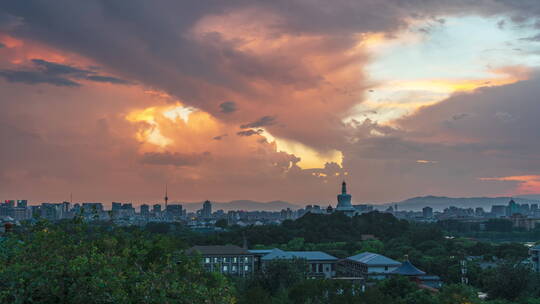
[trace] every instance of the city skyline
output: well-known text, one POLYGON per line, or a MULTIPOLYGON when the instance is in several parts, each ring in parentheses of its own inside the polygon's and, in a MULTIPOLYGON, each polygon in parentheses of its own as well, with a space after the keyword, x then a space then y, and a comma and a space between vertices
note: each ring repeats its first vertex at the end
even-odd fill
POLYGON ((53 3, 8 1, 0 5, 0 197, 22 199, 40 203, 65 201, 71 194, 79 202, 163 202, 165 184, 170 202, 253 200, 258 202, 279 200, 299 204, 335 201, 336 186, 345 179, 356 202, 385 203, 426 195, 457 197, 514 196, 540 193, 539 96, 539 7, 534 1, 413 1, 373 0, 322 2, 315 5, 300 1, 248 2, 236 0, 227 2, 191 3, 160 1, 149 7, 142 1, 119 2, 93 1, 83 4, 64 0, 53 3))

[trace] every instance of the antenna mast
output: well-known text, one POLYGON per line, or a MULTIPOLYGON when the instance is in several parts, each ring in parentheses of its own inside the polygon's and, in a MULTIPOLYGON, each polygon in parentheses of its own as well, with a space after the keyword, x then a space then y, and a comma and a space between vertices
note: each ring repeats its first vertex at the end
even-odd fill
POLYGON ((167 210, 168 202, 168 190, 167 185, 166 183, 165 195, 164 199, 165 205, 165 210, 167 210))

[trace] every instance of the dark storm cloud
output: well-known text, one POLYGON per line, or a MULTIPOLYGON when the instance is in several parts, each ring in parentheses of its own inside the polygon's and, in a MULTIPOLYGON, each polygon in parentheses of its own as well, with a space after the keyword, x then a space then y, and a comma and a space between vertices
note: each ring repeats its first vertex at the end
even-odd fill
POLYGON ((250 123, 244 124, 239 127, 243 129, 252 128, 260 128, 262 127, 274 125, 276 122, 276 117, 274 116, 263 116, 257 120, 250 123))
POLYGON ((19 71, 6 69, 4 70, 0 70, 0 77, 2 77, 9 82, 31 84, 50 84, 58 86, 78 87, 80 84, 71 80, 67 78, 47 74, 40 71, 19 71))
POLYGON ((83 77, 91 73, 91 71, 85 70, 70 66, 62 64, 55 63, 40 59, 32 59, 32 61, 44 74, 55 75, 72 75, 78 77, 83 77))
POLYGON ((224 102, 219 105, 220 107, 220 112, 228 114, 237 111, 237 106, 235 102, 233 101, 228 101, 224 102))
POLYGON ((87 76, 83 79, 85 79, 96 82, 101 82, 115 84, 122 84, 127 85, 125 84, 129 84, 132 82, 118 78, 109 76, 97 75, 89 75, 91 76, 87 76))
POLYGON ((179 167, 196 166, 208 160, 211 156, 210 152, 196 153, 191 154, 175 152, 176 153, 168 152, 149 152, 142 155, 141 162, 145 164, 156 165, 171 165, 179 167))
MULTIPOLYGON (((350 0, 200 1, 145 1, 94 0, 84 1, 63 0, 51 1, 0 1, 0 29, 15 38, 48 46, 52 49, 80 56, 116 75, 164 91, 191 106, 216 114, 222 112, 221 101, 232 99, 241 110, 232 115, 215 115, 233 120, 234 126, 271 113, 290 128, 281 128, 273 135, 300 141, 314 147, 337 149, 343 152, 343 164, 352 181, 359 181, 354 193, 357 201, 393 199, 419 194, 492 193, 499 190, 477 182, 477 177, 511 175, 538 167, 538 119, 532 115, 539 112, 536 100, 522 101, 527 97, 511 87, 505 87, 502 92, 482 91, 446 102, 440 107, 428 107, 409 120, 403 120, 395 130, 372 123, 345 128, 341 120, 362 98, 361 93, 340 99, 336 93, 357 85, 362 91, 365 83, 361 70, 369 58, 361 54, 344 60, 342 56, 357 47, 361 33, 384 33, 390 36, 407 26, 407 20, 467 14, 505 15, 521 21, 539 16, 538 0, 350 0), (254 24, 263 28, 262 33, 278 42, 289 42, 267 52, 242 48, 242 38, 252 32, 234 28, 238 24, 254 24), (338 67, 355 68, 351 83, 330 77, 338 67), (200 33, 194 33, 198 25, 215 16, 219 17, 200 33), (322 60, 332 70, 314 70, 313 59, 322 60), (332 94, 321 95, 317 90, 325 85, 332 86, 332 94), (451 117, 467 112, 473 116, 453 122, 451 117), (417 160, 433 160, 442 165, 418 165, 417 160), (292 99, 308 91, 314 93, 303 98, 292 99), (240 22, 234 23, 237 14, 243 11, 240 22), (2 23, 2 15, 10 16, 8 22, 2 23), (228 38, 227 31, 240 32, 228 38), (287 49, 289 43, 301 45, 287 49)), ((0 165, 9 165, 11 178, 23 182, 39 173, 44 176, 58 171, 75 173, 56 174, 52 183, 58 193, 67 188, 56 184, 58 180, 76 181, 77 174, 97 178, 98 183, 80 183, 96 192, 95 184, 109 190, 112 184, 135 177, 143 171, 149 178, 135 187, 126 187, 126 193, 143 189, 164 171, 162 165, 192 169, 206 160, 203 155, 174 152, 145 154, 142 159, 136 154, 138 143, 118 143, 134 137, 126 130, 113 138, 101 135, 86 135, 87 125, 83 128, 67 139, 60 135, 56 141, 66 145, 45 145, 42 140, 28 140, 31 144, 3 150, 0 165), (132 165, 135 160, 149 165, 142 168, 132 165), (100 140, 99 144, 88 146, 94 140, 100 140), (19 178, 22 170, 30 173, 19 178), (108 176, 107 184, 100 181, 108 176)), ((220 194, 241 193, 275 199, 275 188, 283 185, 283 171, 265 171, 276 168, 257 158, 249 162, 243 157, 227 159, 211 171, 195 174, 203 177, 190 185, 197 189, 205 179, 214 181, 200 193, 215 189, 215 183, 225 188, 220 194), (230 174, 239 168, 247 168, 242 175, 230 174), (265 187, 244 187, 244 181, 265 187)), ((38 70, 4 70, 2 77, 20 82, 78 85, 78 80, 119 81, 97 74, 86 74, 92 68, 66 67, 37 62, 38 70)), ((67 115, 46 121, 46 116, 65 110, 59 103, 46 112, 40 105, 63 99, 64 92, 45 101, 39 96, 32 98, 40 103, 13 111, 0 111, 2 119, 12 113, 29 113, 28 125, 41 118, 36 128, 44 133, 45 140, 53 130, 71 130, 91 107, 67 115), (49 125, 57 121, 64 123, 53 128, 49 125)), ((319 201, 326 192, 312 192, 331 185, 311 182, 315 177, 293 165, 286 178, 291 191, 282 195, 303 199, 309 197, 319 201)), ((279 163, 288 170, 293 155, 270 153, 271 164, 279 163)), ((106 107, 94 116, 100 117, 127 112, 131 104, 113 111, 106 107)), ((5 131, 9 138, 0 142, 23 140, 17 131, 0 126, 0 134, 5 131)), ((247 137, 263 133, 262 129, 246 129, 236 134, 247 137)), ((528 85, 525 92, 537 97, 540 92, 528 85)), ((233 137, 229 140, 253 141, 258 137, 242 138, 233 137)), ((131 98, 105 99, 102 104, 131 98)), ((94 108, 98 96, 87 102, 94 108)), ((212 141, 213 145, 224 145, 228 142, 212 141)), ((42 185, 43 181, 35 181, 31 186, 42 185)), ((256 121, 244 126, 256 126, 256 121)), ((220 157, 212 151, 212 158, 220 157)), ((335 176, 331 170, 326 175, 335 176)))
POLYGON ((236 133, 239 136, 246 136, 246 137, 254 135, 259 135, 263 133, 265 131, 261 129, 255 130, 249 129, 251 130, 240 131, 236 133))
POLYGON ((44 83, 59 86, 67 86, 76 87, 82 85, 74 80, 87 80, 97 82, 116 84, 129 84, 129 82, 115 77, 100 75, 93 71, 62 64, 55 63, 40 59, 31 59, 35 66, 35 69, 17 70, 8 69, 0 70, 0 76, 10 82, 17 82, 29 84, 39 84, 44 83))
POLYGON ((341 120, 362 97, 363 77, 356 71, 354 82, 333 81, 328 79, 328 71, 318 70, 298 59, 298 54, 337 61, 327 65, 333 68, 356 64, 359 68, 368 58, 361 54, 343 60, 334 54, 347 54, 358 45, 360 33, 385 33, 390 36, 398 30, 405 28, 411 18, 439 20, 439 16, 468 13, 527 15, 534 15, 535 5, 532 1, 476 0, 365 0, 357 1, 339 0, 330 2, 321 0, 306 1, 300 0, 252 1, 242 0, 220 1, 153 1, 150 7, 145 0, 120 1, 116 0, 101 0, 81 1, 61 0, 48 3, 36 0, 23 1, 4 1, 0 3, 0 11, 19 20, 18 26, 12 28, 10 34, 20 38, 32 40, 86 57, 122 77, 159 89, 182 100, 186 104, 217 115, 223 110, 216 101, 221 98, 234 100, 246 117, 222 118, 237 120, 260 116, 264 105, 280 117, 280 121, 287 125, 296 124, 295 131, 285 127, 276 135, 297 140, 314 147, 326 149, 343 141, 341 120), (227 33, 219 33, 219 28, 235 31, 238 24, 254 24, 264 29, 262 40, 291 34, 291 40, 308 41, 294 48, 260 54, 240 47, 251 37, 227 37, 227 33), (349 97, 326 96, 317 93, 289 103, 285 101, 294 92, 320 90, 326 85, 335 89, 353 88, 349 97), (218 28, 205 28, 200 33, 196 28, 217 15, 218 28), (227 24, 230 20, 234 21, 238 14, 243 14, 239 23, 227 24), (306 110, 312 119, 300 122, 305 116, 306 110), (317 42, 303 39, 317 36, 317 42))

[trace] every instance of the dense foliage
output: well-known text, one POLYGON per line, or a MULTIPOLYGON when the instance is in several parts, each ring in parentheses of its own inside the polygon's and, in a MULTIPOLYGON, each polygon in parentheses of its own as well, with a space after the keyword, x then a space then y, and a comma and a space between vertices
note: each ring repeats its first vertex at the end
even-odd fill
POLYGON ((293 304, 308 303, 369 303, 435 304, 476 303, 505 304, 512 303, 539 304, 540 280, 523 262, 527 255, 527 247, 517 243, 496 244, 467 238, 450 238, 442 226, 435 224, 416 224, 399 220, 388 214, 374 212, 350 218, 341 214, 325 215, 308 214, 295 221, 286 221, 281 225, 268 226, 230 227, 223 220, 218 224, 226 231, 212 234, 195 233, 179 224, 150 223, 145 227, 117 227, 109 223, 97 223, 85 224, 77 219, 54 224, 43 222, 24 226, 6 236, 0 243, 0 303, 7 303, 273 303, 293 304), (267 267, 266 271, 245 279, 204 272, 197 257, 184 256, 183 250, 193 245, 214 244, 231 244, 242 245, 245 237, 252 248, 280 248, 286 250, 321 250, 341 258, 367 251, 380 253, 401 261, 407 255, 416 266, 430 274, 439 275, 446 284, 439 292, 427 290, 404 278, 394 277, 388 280, 369 282, 367 290, 363 291, 358 283, 345 280, 306 279, 304 262, 300 260, 274 262, 267 267), (473 256, 467 262, 469 285, 461 285, 460 260, 473 256), (488 297, 485 301, 478 298, 478 290, 487 293, 488 297), (491 263, 491 268, 484 266, 491 263))
POLYGON ((97 227, 88 228, 81 223, 69 222, 62 225, 49 225, 41 222, 29 231, 11 234, 0 245, 0 303, 233 303, 234 291, 229 282, 221 275, 203 271, 198 260, 176 253, 186 245, 179 239, 164 235, 152 234, 134 229, 130 230, 117 229, 108 230, 97 227))

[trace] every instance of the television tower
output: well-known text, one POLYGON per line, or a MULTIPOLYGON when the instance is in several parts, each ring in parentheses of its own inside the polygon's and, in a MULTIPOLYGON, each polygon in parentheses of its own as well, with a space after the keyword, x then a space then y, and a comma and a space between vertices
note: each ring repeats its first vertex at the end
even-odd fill
POLYGON ((165 195, 164 199, 165 205, 165 210, 167 210, 168 202, 168 192, 167 185, 166 183, 165 195))

